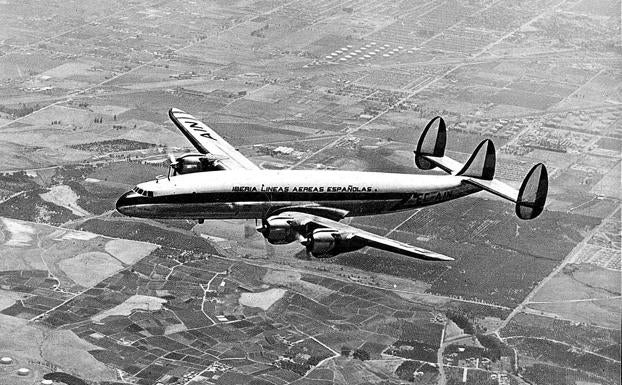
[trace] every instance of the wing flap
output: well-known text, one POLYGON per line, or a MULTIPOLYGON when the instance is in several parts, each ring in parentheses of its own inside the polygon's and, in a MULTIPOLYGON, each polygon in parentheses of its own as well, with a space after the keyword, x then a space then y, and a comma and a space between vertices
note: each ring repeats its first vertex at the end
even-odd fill
POLYGON ((281 213, 281 215, 288 215, 294 218, 301 226, 306 227, 312 223, 320 227, 333 229, 361 241, 367 246, 419 259, 431 261, 453 261, 454 259, 445 255, 432 251, 414 246, 362 230, 349 225, 318 216, 300 212, 292 211, 281 213))
POLYGON ((382 236, 356 229, 357 230, 354 236, 364 241, 367 246, 404 255, 418 259, 434 261, 453 261, 454 259, 445 255, 401 242, 382 236))
POLYGON ((173 108, 169 110, 169 116, 172 121, 200 153, 214 155, 223 166, 227 169, 240 169, 257 170, 260 168, 245 157, 212 129, 191 115, 179 109, 173 108))

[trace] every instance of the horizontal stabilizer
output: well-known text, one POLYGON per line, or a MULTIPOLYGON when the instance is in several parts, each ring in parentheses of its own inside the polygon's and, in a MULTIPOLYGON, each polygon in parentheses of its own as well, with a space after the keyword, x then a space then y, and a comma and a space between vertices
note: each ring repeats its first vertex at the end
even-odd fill
POLYGON ((483 180, 474 178, 470 178, 466 181, 469 183, 477 186, 484 190, 485 190, 498 196, 513 202, 517 202, 519 192, 514 188, 496 179, 490 180, 483 180))
POLYGON ((459 162, 447 156, 437 157, 429 156, 425 156, 424 161, 430 162, 435 166, 450 174, 454 174, 458 170, 459 170, 464 166, 459 162))
POLYGON ((508 200, 516 203, 516 215, 520 218, 525 220, 534 219, 543 211, 546 201, 548 189, 548 176, 546 168, 541 162, 532 168, 525 178, 519 190, 517 190, 506 184, 496 179, 488 180, 484 180, 477 178, 469 178, 465 180, 468 183, 508 200))

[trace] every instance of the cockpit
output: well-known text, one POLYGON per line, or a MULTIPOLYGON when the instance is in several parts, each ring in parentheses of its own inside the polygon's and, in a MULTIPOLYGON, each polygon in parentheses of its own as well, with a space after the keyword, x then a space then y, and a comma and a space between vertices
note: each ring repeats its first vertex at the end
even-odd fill
POLYGON ((153 197, 154 195, 153 191, 148 191, 138 187, 138 185, 131 190, 143 196, 148 197, 153 197))

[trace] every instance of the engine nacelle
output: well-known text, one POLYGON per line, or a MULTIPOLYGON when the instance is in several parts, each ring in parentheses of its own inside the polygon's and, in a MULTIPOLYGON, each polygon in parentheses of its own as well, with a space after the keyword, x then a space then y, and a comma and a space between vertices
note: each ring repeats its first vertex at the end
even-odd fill
POLYGON ((257 229, 261 232, 268 242, 272 244, 287 244, 295 241, 298 237, 298 233, 293 228, 289 222, 290 218, 278 217, 272 217, 274 218, 269 218, 263 221, 262 226, 257 229))
POLYGON ((213 159, 206 154, 200 154, 188 153, 190 154, 185 154, 176 159, 172 158, 171 163, 171 167, 174 171, 174 175, 188 174, 197 172, 221 170, 224 168, 217 163, 217 159, 213 159))
POLYGON ((314 230, 309 236, 305 242, 307 253, 317 258, 328 258, 333 257, 340 253, 358 250, 365 246, 363 242, 343 234, 336 230, 323 228, 314 230))

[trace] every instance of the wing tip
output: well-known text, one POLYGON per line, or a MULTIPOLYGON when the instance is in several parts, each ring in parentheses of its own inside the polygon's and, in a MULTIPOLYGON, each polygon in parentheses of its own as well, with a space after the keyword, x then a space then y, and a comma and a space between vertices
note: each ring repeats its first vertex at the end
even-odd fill
POLYGON ((428 251, 424 253, 419 252, 417 257, 426 261, 437 262, 446 262, 455 261, 455 258, 447 256, 439 253, 428 251))
POLYGON ((417 257, 424 260, 429 261, 435 261, 444 262, 455 261, 455 259, 446 255, 436 252, 428 250, 417 248, 417 250, 413 252, 418 255, 417 256, 417 257))
POLYGON ((169 115, 180 114, 185 113, 184 111, 178 108, 174 107, 173 107, 168 110, 169 115))

